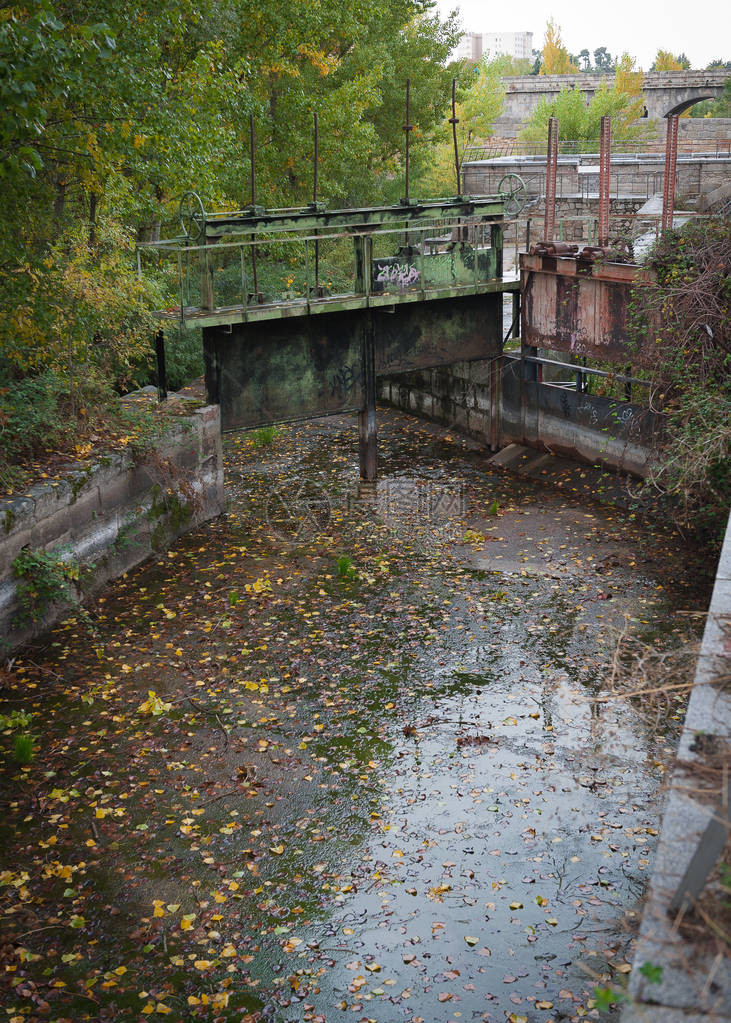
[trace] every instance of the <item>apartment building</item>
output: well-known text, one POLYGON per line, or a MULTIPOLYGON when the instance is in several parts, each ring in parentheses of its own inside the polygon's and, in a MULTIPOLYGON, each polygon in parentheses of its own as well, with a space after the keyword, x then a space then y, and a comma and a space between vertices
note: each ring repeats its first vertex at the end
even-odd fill
POLYGON ((532 58, 533 32, 489 32, 485 33, 465 32, 451 58, 457 60, 464 59, 476 62, 486 55, 493 57, 500 55, 507 55, 514 58, 532 58))

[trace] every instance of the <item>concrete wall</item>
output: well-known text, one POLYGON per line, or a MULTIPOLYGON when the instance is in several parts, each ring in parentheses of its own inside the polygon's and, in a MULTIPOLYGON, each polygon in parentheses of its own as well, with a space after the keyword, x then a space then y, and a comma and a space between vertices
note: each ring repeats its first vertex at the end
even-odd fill
POLYGON ((224 511, 223 467, 218 406, 207 406, 175 419, 171 430, 151 454, 136 458, 126 449, 89 464, 70 466, 58 479, 33 486, 22 496, 0 500, 0 634, 3 638, 0 654, 4 654, 71 612, 68 605, 48 607, 36 624, 25 619, 17 598, 17 583, 11 566, 23 548, 57 553, 63 560, 76 563, 81 569, 79 585, 74 587, 74 599, 81 599, 159 550, 165 549, 175 537, 224 511))
MULTIPOLYGON (((464 193, 475 195, 497 194, 502 176, 511 173, 518 174, 524 180, 529 197, 545 197, 546 160, 544 155, 528 156, 515 155, 486 160, 467 161, 463 165, 464 193)), ((663 190, 664 172, 664 153, 643 153, 639 154, 618 154, 612 156, 610 174, 610 193, 612 197, 623 198, 635 197, 644 199, 663 190)), ((691 198, 713 190, 729 180, 731 173, 731 156, 678 155, 675 194, 691 198)), ((560 197, 589 197, 598 195, 598 154, 583 154, 579 156, 558 156, 556 194, 560 197)))
MULTIPOLYGON (((731 1020, 731 962, 728 956, 716 958, 718 947, 710 931, 705 940, 685 935, 674 926, 675 915, 668 907, 712 817, 721 803, 722 774, 720 764, 729 762, 731 747, 731 697, 727 682, 731 668, 731 641, 727 627, 731 617, 731 517, 720 558, 692 689, 654 863, 648 899, 644 909, 629 988, 634 1001, 622 1014, 622 1023, 720 1023, 731 1020), (647 961, 663 969, 660 983, 651 983, 639 970, 647 961)), ((706 886, 706 894, 719 907, 728 896, 717 881, 706 886)))
POLYGON ((378 379, 379 399, 399 408, 438 422, 496 449, 511 443, 552 450, 640 477, 646 475, 651 461, 653 441, 660 437, 663 426, 663 419, 640 405, 577 392, 564 386, 521 379, 521 361, 505 355, 502 359, 457 363, 449 367, 389 376, 378 379))

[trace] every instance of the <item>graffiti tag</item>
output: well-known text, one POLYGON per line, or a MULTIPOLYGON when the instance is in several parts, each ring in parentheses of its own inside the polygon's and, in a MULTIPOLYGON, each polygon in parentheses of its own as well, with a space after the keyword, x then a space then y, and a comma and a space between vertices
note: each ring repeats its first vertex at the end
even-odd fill
POLYGON ((391 266, 383 266, 379 271, 376 278, 378 283, 387 284, 385 283, 395 284, 400 288, 404 289, 418 282, 420 278, 420 271, 412 264, 405 263, 403 264, 395 264, 391 266))

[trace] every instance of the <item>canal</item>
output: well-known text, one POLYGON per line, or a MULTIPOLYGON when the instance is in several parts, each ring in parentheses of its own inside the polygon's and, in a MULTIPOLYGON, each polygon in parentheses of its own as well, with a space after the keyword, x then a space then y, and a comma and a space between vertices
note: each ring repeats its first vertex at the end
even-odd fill
POLYGON ((9 1020, 189 1019, 409 1023, 617 1019, 606 990, 623 988, 660 819, 664 778, 684 708, 670 701, 660 720, 645 703, 614 698, 610 682, 618 635, 627 630, 658 652, 687 647, 710 592, 702 560, 665 526, 600 502, 591 489, 549 489, 487 465, 486 455, 460 438, 386 409, 382 413, 378 489, 359 488, 355 421, 346 416, 225 438, 229 511, 113 585, 90 607, 91 628, 77 615, 58 626, 2 670, 0 714, 31 713, 36 755, 24 768, 13 762, 11 734, 3 733, 0 899, 6 1013, 9 1020))

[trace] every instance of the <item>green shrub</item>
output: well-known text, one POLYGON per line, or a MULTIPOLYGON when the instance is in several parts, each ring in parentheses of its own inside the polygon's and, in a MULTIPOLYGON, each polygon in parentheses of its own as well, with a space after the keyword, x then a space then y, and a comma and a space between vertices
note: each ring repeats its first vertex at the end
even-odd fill
POLYGON ((14 561, 12 567, 14 577, 18 580, 17 594, 21 609, 18 624, 36 623, 42 620, 52 605, 59 603, 66 604, 75 603, 73 585, 79 580, 80 566, 74 559, 63 559, 60 552, 51 552, 24 548, 14 561))
POLYGON ((341 555, 336 560, 336 568, 339 578, 344 579, 350 579, 354 578, 356 574, 356 570, 350 557, 346 555, 341 555))
POLYGON ((0 471, 3 462, 12 463, 24 458, 30 458, 48 448, 52 448, 72 434, 73 426, 68 415, 69 395, 68 383, 54 372, 48 370, 36 376, 14 381, 6 376, 0 387, 0 471))

